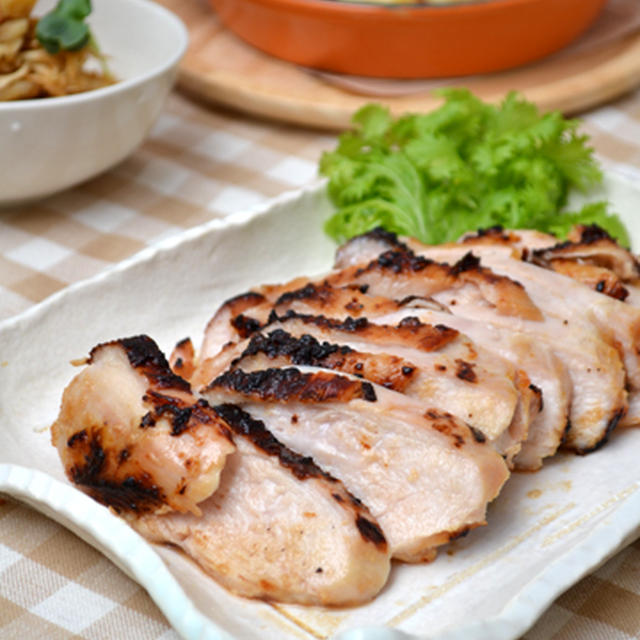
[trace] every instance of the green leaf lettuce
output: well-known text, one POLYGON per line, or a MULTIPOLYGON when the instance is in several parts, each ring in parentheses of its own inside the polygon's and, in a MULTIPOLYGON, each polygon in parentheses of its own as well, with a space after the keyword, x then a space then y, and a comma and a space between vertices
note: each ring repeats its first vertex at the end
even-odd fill
POLYGON ((442 106, 428 114, 408 114, 394 120, 386 108, 370 103, 353 116, 354 129, 341 135, 335 150, 322 155, 319 172, 328 177, 328 192, 337 210, 326 225, 326 232, 339 242, 378 226, 433 244, 452 241, 467 231, 497 225, 507 228, 533 228, 563 236, 576 223, 596 223, 627 245, 629 240, 626 231, 618 218, 608 212, 606 203, 590 204, 573 213, 562 213, 571 190, 587 191, 603 180, 586 136, 577 134, 578 121, 564 119, 559 112, 540 114, 536 106, 511 92, 499 106, 484 103, 465 89, 445 89, 440 92, 444 99, 442 106))

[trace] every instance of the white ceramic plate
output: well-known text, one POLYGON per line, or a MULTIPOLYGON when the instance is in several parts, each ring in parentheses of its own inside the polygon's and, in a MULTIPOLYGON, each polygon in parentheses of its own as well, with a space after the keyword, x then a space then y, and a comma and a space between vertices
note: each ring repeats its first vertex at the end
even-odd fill
MULTIPOLYGON (((221 301, 258 283, 283 281, 295 275, 320 273, 330 266, 334 248, 320 230, 330 208, 320 187, 281 198, 263 208, 194 229, 157 248, 146 251, 102 276, 69 288, 27 312, 0 325, 0 490, 17 496, 67 526, 103 552, 147 589, 177 631, 185 638, 285 640, 335 637, 341 640, 395 640, 406 638, 497 640, 520 637, 559 594, 635 537, 640 525, 640 470, 637 464, 640 430, 617 431, 608 446, 586 457, 558 455, 537 474, 515 474, 489 510, 487 527, 475 530, 443 551, 432 565, 395 565, 388 585, 371 604, 357 608, 328 610, 252 602, 230 595, 176 551, 149 545, 108 511, 68 484, 46 429, 57 413, 61 392, 75 372, 69 361, 84 356, 99 341, 147 332, 167 351, 186 334, 198 341, 206 321, 221 301)), ((640 193, 627 178, 609 172, 605 189, 640 247, 640 221, 635 219, 640 193)))

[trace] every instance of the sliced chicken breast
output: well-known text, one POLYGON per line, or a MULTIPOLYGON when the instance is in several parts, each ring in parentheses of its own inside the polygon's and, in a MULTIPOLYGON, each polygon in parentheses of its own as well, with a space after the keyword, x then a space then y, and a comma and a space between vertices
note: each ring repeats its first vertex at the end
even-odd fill
POLYGON ((542 405, 539 411, 533 413, 527 436, 513 462, 515 469, 534 471, 542 466, 543 459, 554 454, 563 442, 568 429, 571 401, 571 380, 569 372, 549 346, 524 333, 454 315, 441 311, 415 308, 374 319, 375 322, 392 323, 401 315, 410 314, 426 323, 437 324, 445 323, 469 337, 482 347, 522 369, 533 387, 541 390, 542 405))
MULTIPOLYGON (((572 382, 571 427, 567 435, 566 446, 580 453, 586 453, 602 445, 627 412, 627 396, 625 388, 625 371, 618 351, 603 340, 601 328, 575 317, 586 312, 571 305, 572 313, 563 318, 543 314, 522 285, 507 275, 510 271, 505 268, 498 274, 480 264, 477 258, 467 254, 451 265, 400 251, 389 251, 363 266, 347 267, 330 278, 341 285, 368 286, 367 294, 377 295, 431 297, 454 314, 534 336, 552 349, 569 371, 572 382)), ((459 255, 460 248, 435 248, 432 255, 440 259, 451 259, 459 255)), ((559 275, 504 257, 504 251, 497 251, 495 260, 509 260, 508 264, 523 265, 555 277, 559 275)), ((569 283, 601 298, 605 305, 626 305, 590 291, 567 278, 569 283)), ((537 290, 536 302, 546 306, 543 296, 545 288, 541 285, 537 290)), ((487 247, 487 255, 493 251, 493 247, 487 247)))
POLYGON ((98 501, 120 512, 147 513, 162 513, 173 510, 201 515, 199 504, 216 490, 226 458, 235 450, 229 428, 207 406, 192 395, 188 383, 171 373, 165 358, 151 339, 144 335, 98 345, 92 350, 85 368, 76 376, 64 391, 60 413, 51 428, 52 442, 57 449, 69 479, 98 501))
MULTIPOLYGON (((473 248, 484 264, 497 274, 513 278, 523 285, 530 298, 545 315, 559 320, 568 326, 577 327, 587 332, 596 331, 604 341, 613 346, 619 351, 625 367, 628 385, 631 392, 640 392, 640 310, 589 288, 567 276, 519 260, 515 260, 493 252, 492 247, 478 246, 473 248)), ((460 253, 454 249, 439 249, 425 248, 424 253, 436 259, 453 261, 460 253)))
POLYGON ((241 406, 266 425, 281 442, 295 450, 310 456, 333 476, 343 481, 347 489, 364 501, 380 524, 390 546, 393 557, 413 562, 434 558, 436 547, 471 528, 485 523, 487 503, 495 498, 509 474, 505 461, 477 433, 449 414, 427 408, 405 396, 358 379, 309 368, 287 368, 245 372, 238 370, 225 373, 200 391, 213 404, 232 402, 241 406))
POLYGON ((386 582, 390 567, 389 549, 381 529, 366 507, 337 480, 322 470, 309 458, 295 453, 274 438, 261 422, 236 405, 222 404, 213 410, 232 429, 237 451, 228 458, 218 490, 201 505, 202 517, 185 514, 150 515, 135 519, 131 523, 145 538, 157 543, 168 543, 180 547, 221 584, 238 595, 307 605, 346 606, 363 603, 375 596, 386 582))
POLYGON ((240 368, 245 371, 276 366, 301 365, 321 367, 354 375, 422 401, 425 405, 449 412, 481 431, 491 445, 511 464, 526 437, 532 417, 539 410, 539 398, 525 374, 497 358, 486 357, 493 365, 490 370, 482 366, 478 351, 485 352, 460 335, 450 342, 444 337, 442 351, 435 350, 436 340, 426 340, 434 347, 434 351, 411 348, 410 344, 419 344, 420 329, 448 334, 455 333, 443 326, 429 327, 410 317, 402 318, 397 326, 358 323, 359 328, 318 316, 297 317, 289 316, 280 321, 270 324, 260 333, 207 361, 199 371, 203 383, 230 368, 240 368))

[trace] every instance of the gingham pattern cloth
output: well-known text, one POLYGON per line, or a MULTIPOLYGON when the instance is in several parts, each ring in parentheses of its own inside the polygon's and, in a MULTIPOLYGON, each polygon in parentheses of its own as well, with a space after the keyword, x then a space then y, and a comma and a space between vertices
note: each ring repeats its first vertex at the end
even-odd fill
MULTIPOLYGON (((0 319, 8 318, 74 282, 93 275, 165 237, 211 219, 217 218, 317 180, 317 162, 322 151, 335 145, 335 135, 269 122, 263 122, 198 104, 174 93, 147 141, 135 154, 110 172, 71 190, 20 209, 0 211, 0 319)), ((33 638, 123 639, 173 639, 178 638, 146 592, 91 547, 48 518, 6 496, 0 500, 0 638, 21 640, 33 638)), ((526 640, 620 640, 640 637, 640 543, 633 544, 559 598, 525 636, 526 640)), ((624 168, 632 178, 640 176, 640 91, 582 116, 584 131, 588 133, 602 158, 624 168)))

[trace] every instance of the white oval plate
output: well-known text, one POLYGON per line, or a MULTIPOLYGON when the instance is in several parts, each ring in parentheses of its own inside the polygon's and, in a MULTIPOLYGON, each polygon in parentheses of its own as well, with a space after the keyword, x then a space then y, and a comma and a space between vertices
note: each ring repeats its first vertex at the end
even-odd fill
MULTIPOLYGON (((98 277, 70 287, 23 314, 0 324, 0 490, 18 497, 68 527, 104 553, 145 588, 184 639, 293 640, 335 637, 344 640, 446 639, 503 640, 520 637, 559 594, 636 537, 640 523, 640 474, 636 453, 640 448, 640 430, 617 431, 608 446, 586 457, 558 455, 537 474, 515 474, 489 510, 488 525, 455 542, 430 565, 395 565, 388 585, 371 604, 355 608, 330 610, 252 602, 227 593, 178 552, 148 544, 113 514, 72 487, 66 479, 46 429, 56 416, 62 391, 75 372, 69 361, 85 356, 98 342, 140 333, 150 334, 166 351, 187 334, 198 342, 207 320, 221 301, 258 283, 283 281, 296 275, 321 273, 330 266, 334 248, 321 229, 330 209, 322 186, 282 197, 261 208, 193 229, 137 256, 98 277)), ((626 176, 609 171, 604 190, 629 227, 636 247, 640 245, 640 222, 634 217, 640 202, 640 192, 626 176)))

